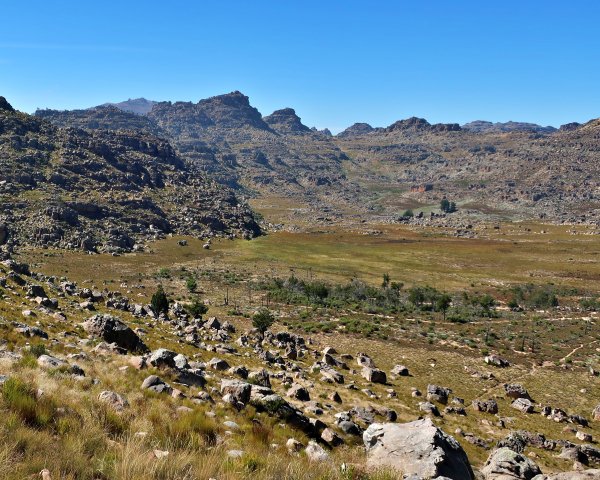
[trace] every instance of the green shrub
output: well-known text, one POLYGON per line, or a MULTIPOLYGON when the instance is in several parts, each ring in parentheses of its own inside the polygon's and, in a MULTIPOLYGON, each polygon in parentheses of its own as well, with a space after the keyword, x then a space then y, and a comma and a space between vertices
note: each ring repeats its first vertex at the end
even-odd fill
POLYGON ((195 318, 200 318, 208 312, 208 306, 197 296, 190 305, 186 307, 186 311, 195 318))
POLYGON ((263 334, 269 329, 274 322, 274 317, 272 313, 267 309, 263 308, 254 314, 252 322, 253 323, 253 327, 263 334))
POLYGON ((48 354, 47 353, 45 345, 41 344, 34 344, 30 346, 29 353, 35 357, 35 358, 39 358, 42 355, 48 354))
POLYGON ((195 277, 191 275, 187 277, 186 282, 186 287, 189 292, 192 293, 196 291, 198 285, 196 280, 195 277))
POLYGON ((162 313, 167 314, 169 307, 169 301, 167 296, 161 284, 151 298, 151 305, 152 309, 157 316, 162 313))

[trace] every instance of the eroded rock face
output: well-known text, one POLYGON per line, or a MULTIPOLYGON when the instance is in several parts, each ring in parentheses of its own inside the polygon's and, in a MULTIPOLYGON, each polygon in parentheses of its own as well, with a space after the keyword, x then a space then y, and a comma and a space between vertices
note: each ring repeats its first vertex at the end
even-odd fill
POLYGON ((481 471, 483 473, 485 480, 531 480, 536 476, 541 474, 539 467, 531 460, 523 455, 505 447, 495 450, 489 457, 481 471))
POLYGON ((425 480, 443 476, 453 479, 469 480, 474 479, 474 475, 465 452, 457 441, 435 426, 430 419, 424 419, 404 424, 373 424, 363 433, 363 438, 367 451, 367 467, 372 468, 390 467, 406 475, 412 475, 425 480))
POLYGON ((115 343, 120 347, 131 352, 144 352, 149 351, 147 347, 134 331, 118 318, 111 315, 106 314, 104 315, 95 315, 91 317, 83 323, 83 327, 88 334, 95 337, 101 338, 108 343, 115 343))

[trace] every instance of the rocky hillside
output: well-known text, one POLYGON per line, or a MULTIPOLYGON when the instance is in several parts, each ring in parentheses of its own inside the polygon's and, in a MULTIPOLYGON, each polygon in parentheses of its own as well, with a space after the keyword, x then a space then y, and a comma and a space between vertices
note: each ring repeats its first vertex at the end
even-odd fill
MULTIPOLYGON (((213 235, 240 235, 250 238, 261 231, 248 208, 242 204, 231 191, 207 179, 195 165, 182 159, 168 142, 145 131, 86 130, 57 127, 40 118, 17 112, 2 98, 0 105, 0 222, 3 232, 2 243, 22 243, 30 245, 82 248, 87 250, 128 251, 140 243, 173 232, 208 238, 213 235)), ((101 122, 107 111, 111 126, 119 116, 112 107, 92 110, 89 114, 101 122)), ((77 112, 70 117, 80 118, 83 125, 88 125, 90 117, 77 112)), ((147 120, 140 116, 140 124, 147 124, 147 120)), ((51 116, 56 121, 61 114, 51 116)))
POLYGON ((239 92, 210 98, 197 103, 171 102, 157 103, 148 116, 169 134, 182 154, 194 160, 225 183, 237 184, 263 194, 288 195, 323 200, 329 195, 338 195, 341 202, 351 197, 350 192, 356 187, 349 184, 344 175, 341 163, 347 158, 326 132, 315 132, 304 125, 293 109, 289 108, 279 110, 263 118, 260 112, 250 105, 249 98, 239 92))
POLYGON ((409 119, 395 123, 386 129, 372 129, 355 126, 337 136, 337 144, 351 159, 351 178, 364 187, 368 186, 382 192, 379 206, 389 214, 396 207, 399 214, 402 206, 416 208, 432 205, 436 207, 444 196, 458 203, 460 209, 482 214, 494 214, 511 218, 530 218, 535 217, 573 222, 600 220, 600 183, 595 166, 600 152, 600 129, 595 121, 582 126, 572 125, 559 131, 549 131, 537 129, 475 129, 443 124, 433 125, 422 119, 409 119))
POLYGON ((61 126, 76 126, 88 129, 131 129, 166 136, 184 157, 189 159, 220 182, 253 195, 268 198, 287 198, 294 205, 309 204, 309 220, 323 219, 323 211, 331 218, 350 213, 369 220, 396 222, 406 208, 436 213, 441 200, 446 197, 458 205, 460 214, 442 219, 451 223, 459 217, 472 220, 484 216, 513 219, 536 218, 567 222, 599 222, 600 186, 596 171, 600 131, 597 120, 586 124, 570 123, 558 129, 521 122, 496 123, 477 121, 466 124, 431 124, 425 119, 414 117, 398 121, 385 128, 356 123, 333 138, 330 132, 307 128, 292 108, 284 108, 264 117, 241 92, 233 92, 197 102, 157 102, 145 117, 106 107, 70 112, 39 111, 39 115, 61 126))
POLYGON ((34 115, 50 122, 59 127, 70 127, 91 130, 129 130, 150 133, 157 136, 165 136, 165 134, 154 122, 150 121, 147 117, 130 112, 125 111, 115 106, 107 105, 80 110, 62 111, 49 109, 37 110, 34 115))

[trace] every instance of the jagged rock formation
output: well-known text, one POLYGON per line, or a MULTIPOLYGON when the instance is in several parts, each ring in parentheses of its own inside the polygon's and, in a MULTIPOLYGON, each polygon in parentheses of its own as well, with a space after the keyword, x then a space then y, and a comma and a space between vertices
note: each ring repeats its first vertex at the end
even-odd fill
MULTIPOLYGON (((58 128, 43 120, 5 107, 0 113, 0 224, 4 224, 9 242, 33 245, 81 248, 88 250, 130 251, 136 243, 172 232, 203 237, 218 234, 250 237, 259 234, 260 230, 247 206, 243 205, 231 191, 207 179, 196 166, 183 160, 168 142, 143 131, 82 130, 71 128, 58 128)), ((78 112, 76 116, 86 122, 78 112)))
POLYGON ((49 109, 37 110, 34 115, 44 119, 60 127, 70 127, 91 130, 126 130, 150 133, 159 136, 165 136, 164 132, 146 117, 122 110, 114 106, 106 105, 80 110, 62 111, 49 109))
POLYGON ((169 134, 182 154, 194 160, 223 183, 244 187, 257 192, 281 195, 293 195, 314 201, 327 198, 328 203, 337 195, 342 202, 352 196, 348 193, 356 188, 348 185, 340 166, 346 157, 329 136, 311 130, 302 124, 299 118, 292 109, 279 110, 264 118, 257 109, 251 106, 248 98, 239 91, 202 100, 196 104, 181 102, 164 102, 156 104, 148 116, 169 134))

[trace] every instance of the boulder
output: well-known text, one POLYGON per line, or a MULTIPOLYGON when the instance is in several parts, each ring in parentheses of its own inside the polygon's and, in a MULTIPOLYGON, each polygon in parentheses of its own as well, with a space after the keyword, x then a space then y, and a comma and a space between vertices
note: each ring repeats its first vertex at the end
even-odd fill
POLYGON ((521 412, 526 413, 532 413, 534 410, 534 406, 532 402, 528 399, 524 398, 518 398, 511 403, 511 407, 521 411, 521 412))
POLYGON ((369 355, 368 355, 364 353, 358 353, 357 356, 356 360, 359 366, 364 367, 375 368, 375 366, 374 362, 369 355))
POLYGON ((398 376, 409 376, 409 371, 407 367, 403 365, 395 365, 393 369, 391 371, 392 374, 398 376))
POLYGON ((102 391, 98 396, 99 401, 108 405, 112 408, 117 411, 121 411, 128 406, 127 400, 123 397, 115 392, 111 391, 102 391))
POLYGON ((169 385, 156 375, 149 375, 143 382, 141 386, 142 389, 149 390, 158 393, 164 393, 171 394, 173 389, 169 385))
POLYGON ((518 384, 505 384, 504 389, 507 397, 514 399, 523 398, 531 400, 531 398, 528 392, 522 385, 518 384))
POLYGON ((208 367, 214 370, 220 371, 224 371, 230 368, 230 365, 224 360, 217 358, 212 358, 207 364, 208 367))
POLYGON ((489 365, 495 366, 501 368, 505 368, 510 366, 510 363, 506 360, 496 355, 492 354, 492 355, 487 356, 484 358, 484 362, 489 365))
POLYGON ((592 419, 596 421, 600 421, 600 404, 598 404, 594 409, 592 412, 592 419))
POLYGON ((494 451, 488 458, 481 471, 484 476, 485 480, 531 480, 537 475, 541 474, 539 467, 531 460, 523 455, 505 447, 503 447, 494 451))
POLYGON ((317 443, 311 440, 305 450, 306 455, 310 462, 324 462, 329 460, 329 454, 317 443))
POLYGON ((370 382, 375 383, 385 384, 387 381, 386 373, 381 370, 375 368, 367 367, 363 367, 361 374, 366 380, 370 382))
POLYGON ((134 331, 118 318, 108 314, 102 315, 95 315, 91 317, 83 323, 83 327, 87 333, 95 337, 101 338, 108 343, 115 343, 120 347, 131 352, 144 352, 149 351, 147 347, 134 331))
POLYGON ((427 385, 427 399, 432 402, 435 401, 444 404, 448 403, 448 397, 452 391, 451 389, 432 384, 427 385))
POLYGON ((220 391, 223 396, 228 395, 231 400, 237 404, 246 405, 250 400, 252 386, 248 383, 237 380, 232 380, 222 379, 221 384, 220 391))
POLYGON ((477 411, 493 414, 498 413, 498 405, 496 401, 492 399, 485 401, 477 400, 473 400, 472 403, 473 408, 477 411))
POLYGON ((374 469, 385 467, 390 467, 397 470, 409 478, 410 475, 426 480, 444 476, 452 479, 473 480, 474 476, 466 454, 458 442, 434 425, 431 419, 427 418, 404 424, 373 424, 363 433, 363 440, 367 450, 367 467, 374 469))
POLYGON ((167 367, 170 368, 176 367, 175 360, 177 353, 167 349, 163 348, 159 348, 151 353, 148 359, 148 363, 153 366, 159 368, 167 367))
POLYGON ((321 439, 328 444, 333 447, 338 446, 344 443, 342 439, 335 431, 330 428, 325 428, 321 434, 321 439))
POLYGON ((287 390, 287 396, 302 401, 310 401, 310 394, 306 388, 299 384, 294 384, 287 390))
POLYGON ((270 377, 269 373, 266 369, 262 369, 257 371, 253 371, 248 374, 248 378, 249 382, 255 385, 271 388, 270 377))
POLYGON ((37 357, 37 363, 40 367, 45 368, 57 368, 66 366, 69 364, 65 361, 49 355, 44 354, 37 357))

